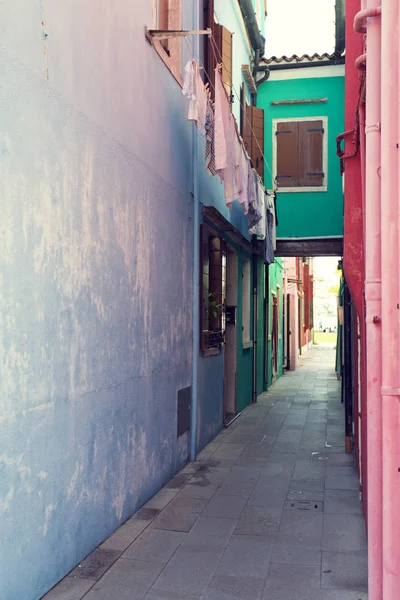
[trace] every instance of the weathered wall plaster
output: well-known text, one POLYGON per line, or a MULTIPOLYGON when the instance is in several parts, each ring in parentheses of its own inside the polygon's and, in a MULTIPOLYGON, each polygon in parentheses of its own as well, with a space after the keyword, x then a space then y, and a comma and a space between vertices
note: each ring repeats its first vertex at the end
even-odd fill
POLYGON ((144 25, 151 24, 151 2, 117 0, 83 4, 75 0, 45 3, 46 56, 42 34, 42 3, 38 0, 20 0, 0 7, 2 30, 0 53, 0 317, 0 505, 2 509, 0 545, 0 597, 9 600, 36 600, 161 487, 188 459, 188 434, 176 439, 176 390, 191 384, 192 326, 192 213, 191 128, 187 121, 187 104, 180 87, 144 37, 144 25))

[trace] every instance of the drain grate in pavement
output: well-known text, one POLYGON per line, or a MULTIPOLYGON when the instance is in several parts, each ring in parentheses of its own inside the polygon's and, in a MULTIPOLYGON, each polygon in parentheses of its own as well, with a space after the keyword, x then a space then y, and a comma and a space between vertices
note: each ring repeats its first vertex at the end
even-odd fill
POLYGON ((296 510, 308 511, 313 512, 322 512, 323 508, 323 502, 302 501, 288 500, 285 504, 285 509, 296 510))

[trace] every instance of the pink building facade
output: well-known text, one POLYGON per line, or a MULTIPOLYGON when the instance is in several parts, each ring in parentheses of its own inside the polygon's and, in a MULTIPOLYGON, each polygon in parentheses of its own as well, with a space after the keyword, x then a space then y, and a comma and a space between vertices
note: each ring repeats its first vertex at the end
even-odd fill
POLYGON ((354 445, 359 464, 360 490, 367 522, 369 565, 369 600, 393 600, 399 597, 400 581, 400 517, 398 507, 400 488, 399 472, 400 456, 399 281, 399 115, 399 4, 397 0, 347 0, 346 63, 346 115, 345 154, 341 156, 344 168, 345 209, 344 246, 344 273, 351 295, 353 310, 353 421, 354 445))

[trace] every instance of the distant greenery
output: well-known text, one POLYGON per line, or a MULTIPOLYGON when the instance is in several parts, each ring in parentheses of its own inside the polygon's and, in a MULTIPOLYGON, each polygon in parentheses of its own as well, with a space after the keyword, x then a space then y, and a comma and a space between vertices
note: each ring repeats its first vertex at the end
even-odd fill
POLYGON ((337 339, 337 334, 334 332, 324 332, 314 331, 314 337, 313 341, 315 345, 322 344, 327 344, 336 345, 337 339))

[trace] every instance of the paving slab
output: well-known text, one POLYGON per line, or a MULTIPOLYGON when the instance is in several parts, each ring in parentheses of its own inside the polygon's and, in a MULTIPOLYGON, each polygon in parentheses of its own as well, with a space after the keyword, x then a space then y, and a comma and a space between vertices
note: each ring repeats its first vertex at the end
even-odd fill
POLYGON ((367 591, 367 551, 360 551, 358 552, 322 552, 322 569, 321 588, 331 588, 346 591, 367 591))
POLYGON ((333 514, 325 513, 323 517, 323 529, 322 548, 323 550, 339 552, 348 552, 364 550, 367 548, 367 539, 364 519, 362 515, 352 514, 333 514))
POLYGON ((247 502, 247 496, 238 496, 217 494, 213 497, 202 512, 202 516, 226 518, 239 519, 240 516, 247 502))
POLYGON ((89 589, 94 585, 94 581, 92 580, 68 576, 64 578, 58 585, 44 596, 42 600, 80 600, 89 589))
POLYGON ((88 593, 85 597, 85 600, 141 600, 157 578, 165 566, 164 564, 159 564, 152 562, 146 562, 122 558, 109 569, 109 570, 95 585, 88 593))
POLYGON ((167 563, 185 539, 186 534, 180 532, 152 529, 148 528, 134 541, 124 554, 124 558, 134 559, 151 562, 163 563, 167 563))
POLYGON ((260 600, 264 585, 264 578, 259 579, 248 577, 242 577, 222 575, 218 574, 219 575, 214 575, 206 591, 202 597, 205 600, 260 600))
POLYGON ((218 574, 243 577, 252 577, 265 579, 271 559, 275 543, 260 536, 234 535, 231 538, 217 569, 218 574))
POLYGON ((160 514, 156 518, 150 525, 151 528, 185 532, 189 531, 202 511, 205 507, 207 503, 207 500, 194 498, 174 498, 160 514))

